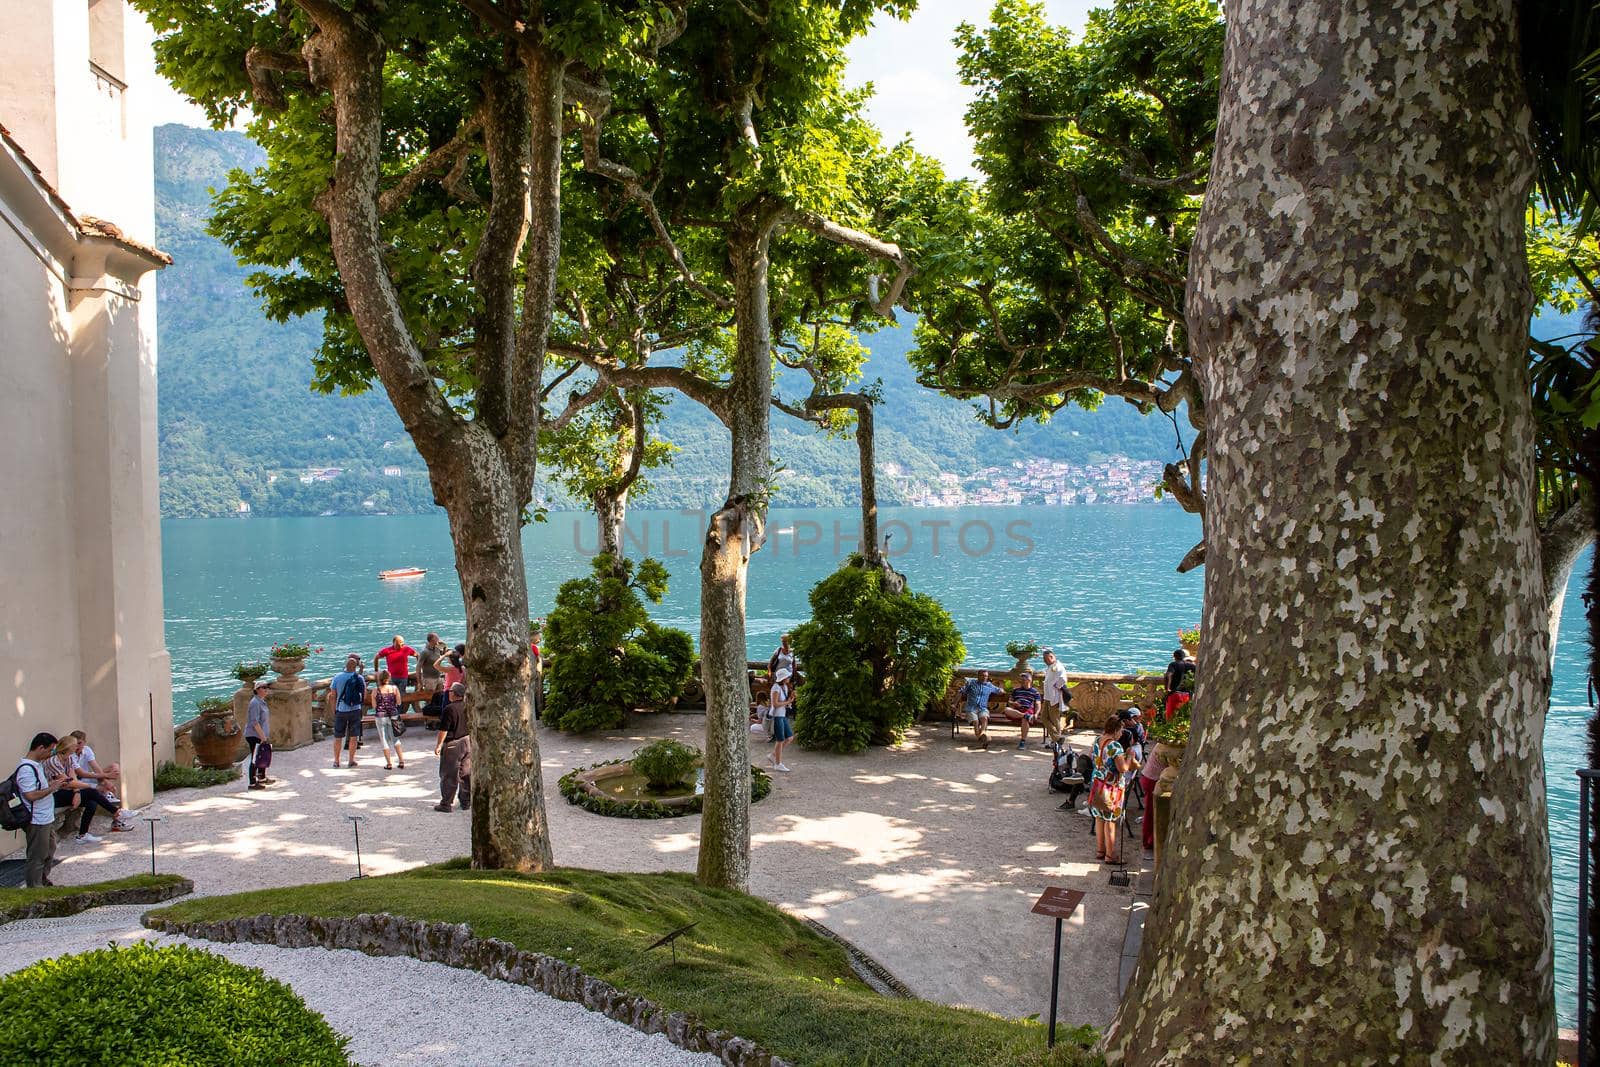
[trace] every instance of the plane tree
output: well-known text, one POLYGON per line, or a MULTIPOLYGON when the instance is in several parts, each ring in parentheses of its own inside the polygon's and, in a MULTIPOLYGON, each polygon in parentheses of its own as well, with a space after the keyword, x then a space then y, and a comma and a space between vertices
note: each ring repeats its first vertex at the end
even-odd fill
POLYGON ((327 389, 382 386, 426 464, 436 500, 448 515, 468 629, 468 663, 473 679, 475 762, 471 860, 480 867, 538 870, 551 863, 537 740, 530 717, 527 597, 521 527, 531 502, 547 388, 547 342, 555 313, 568 71, 643 67, 682 30, 686 4, 669 0, 611 3, 600 0, 433 3, 420 0, 292 0, 269 6, 243 0, 135 0, 160 34, 156 47, 159 70, 221 125, 249 108, 251 135, 267 154, 257 171, 234 174, 219 199, 213 229, 243 260, 260 268, 250 280, 272 317, 321 314, 325 339, 315 358, 318 384, 327 389))
POLYGON ((818 239, 853 251, 855 267, 848 282, 860 315, 886 315, 902 298, 912 264, 900 245, 870 232, 870 209, 852 197, 851 173, 875 156, 877 136, 859 112, 864 95, 843 88, 844 46, 865 30, 874 13, 899 14, 912 6, 892 0, 710 1, 696 5, 686 29, 654 64, 623 72, 571 70, 566 87, 580 106, 577 131, 583 170, 621 190, 651 237, 605 254, 611 260, 641 248, 677 275, 682 326, 670 326, 684 346, 674 361, 656 355, 669 345, 624 343, 600 327, 615 301, 576 289, 564 316, 562 350, 595 369, 604 381, 621 388, 673 388, 714 413, 730 433, 729 480, 725 499, 709 518, 701 556, 701 664, 707 703, 706 782, 698 876, 704 884, 744 888, 749 870, 749 777, 744 587, 750 555, 763 544, 766 511, 775 485, 769 443, 775 343, 790 329, 796 306, 781 295, 794 292, 804 257, 790 251, 796 239, 818 239))

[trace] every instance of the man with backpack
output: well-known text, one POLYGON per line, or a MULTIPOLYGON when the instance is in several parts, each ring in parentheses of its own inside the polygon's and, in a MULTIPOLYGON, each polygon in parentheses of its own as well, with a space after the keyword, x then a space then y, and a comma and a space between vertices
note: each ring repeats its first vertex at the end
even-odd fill
POLYGON ((367 688, 360 657, 352 653, 347 658, 344 671, 331 678, 327 700, 333 702, 333 752, 335 769, 340 767, 340 745, 348 745, 348 767, 357 767, 356 750, 362 731, 362 720, 367 688))
POLYGON ((1188 659, 1187 652, 1180 647, 1174 653, 1165 673, 1165 683, 1167 694, 1165 702, 1165 717, 1170 720, 1177 708, 1191 699, 1194 688, 1196 669, 1194 661, 1188 659))
POLYGON ((48 877, 56 845, 54 827, 56 791, 64 787, 71 775, 49 778, 42 763, 50 758, 59 741, 47 731, 34 735, 29 751, 12 776, 5 812, 7 829, 22 829, 26 840, 25 884, 31 888, 53 884, 48 877), (22 815, 12 797, 19 799, 27 814, 27 822, 11 825, 22 815))

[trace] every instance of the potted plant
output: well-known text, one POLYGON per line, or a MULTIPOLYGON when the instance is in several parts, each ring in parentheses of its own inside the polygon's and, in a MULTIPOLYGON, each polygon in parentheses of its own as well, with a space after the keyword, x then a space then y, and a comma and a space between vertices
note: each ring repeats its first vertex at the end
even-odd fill
POLYGON ((265 662, 246 663, 238 660, 230 670, 230 674, 238 680, 243 688, 248 689, 252 688, 254 683, 268 672, 270 668, 269 664, 265 662))
POLYGON ((232 699, 223 697, 208 697, 197 700, 196 705, 200 713, 199 720, 189 733, 199 766, 216 769, 229 768, 240 758, 240 750, 244 745, 242 731, 236 718, 232 699))
POLYGON ((300 641, 287 641, 271 646, 271 668, 283 679, 289 679, 299 674, 304 668, 306 658, 314 651, 320 653, 322 648, 313 649, 307 643, 300 641))
POLYGON ((1192 700, 1179 706, 1169 720, 1158 712, 1148 729, 1149 737, 1156 742, 1156 754, 1161 758, 1167 769, 1162 776, 1163 780, 1174 778, 1186 755, 1192 721, 1192 700))
POLYGON ((1005 647, 1006 652, 1016 660, 1013 673, 1019 673, 1031 670, 1029 659, 1038 652, 1040 647, 1037 642, 1031 639, 1021 641, 1011 641, 1005 647))
POLYGON ((1200 641, 1200 629, 1198 624, 1191 628, 1180 628, 1177 632, 1180 645, 1192 659, 1197 655, 1200 641))

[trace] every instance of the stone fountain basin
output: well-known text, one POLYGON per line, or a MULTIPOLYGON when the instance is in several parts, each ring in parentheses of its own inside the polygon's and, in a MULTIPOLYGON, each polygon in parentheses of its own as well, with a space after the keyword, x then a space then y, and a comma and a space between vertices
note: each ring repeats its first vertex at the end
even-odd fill
POLYGON ((698 800, 692 784, 683 784, 681 793, 657 793, 643 786, 643 779, 633 771, 630 761, 589 768, 579 772, 576 780, 587 794, 614 801, 648 801, 669 808, 691 808, 698 800), (639 788, 626 788, 623 779, 630 779, 639 783, 639 788))

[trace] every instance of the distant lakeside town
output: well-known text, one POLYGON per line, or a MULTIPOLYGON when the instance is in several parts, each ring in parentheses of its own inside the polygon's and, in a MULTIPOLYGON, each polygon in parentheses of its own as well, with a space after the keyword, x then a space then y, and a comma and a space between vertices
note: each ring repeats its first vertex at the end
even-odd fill
MULTIPOLYGON (((969 474, 912 472, 898 462, 884 462, 879 469, 880 501, 886 506, 912 507, 1130 505, 1159 503, 1156 488, 1162 479, 1162 462, 1114 455, 1088 464, 1036 458, 983 467, 969 474)), ((372 515, 413 514, 432 510, 426 471, 415 466, 390 464, 378 468, 321 466, 266 473, 259 484, 274 487, 287 483, 310 490, 337 490, 337 495, 320 502, 310 497, 294 510, 264 509, 244 499, 237 500, 235 515, 372 515)), ((698 506, 713 499, 720 486, 705 476, 670 477, 659 478, 637 505, 643 509, 698 506)), ((827 494, 817 494, 814 481, 785 471, 778 476, 784 487, 778 506, 797 507, 844 506, 854 502, 852 483, 827 494)), ((539 506, 556 511, 583 509, 565 496, 540 492, 539 506)))

